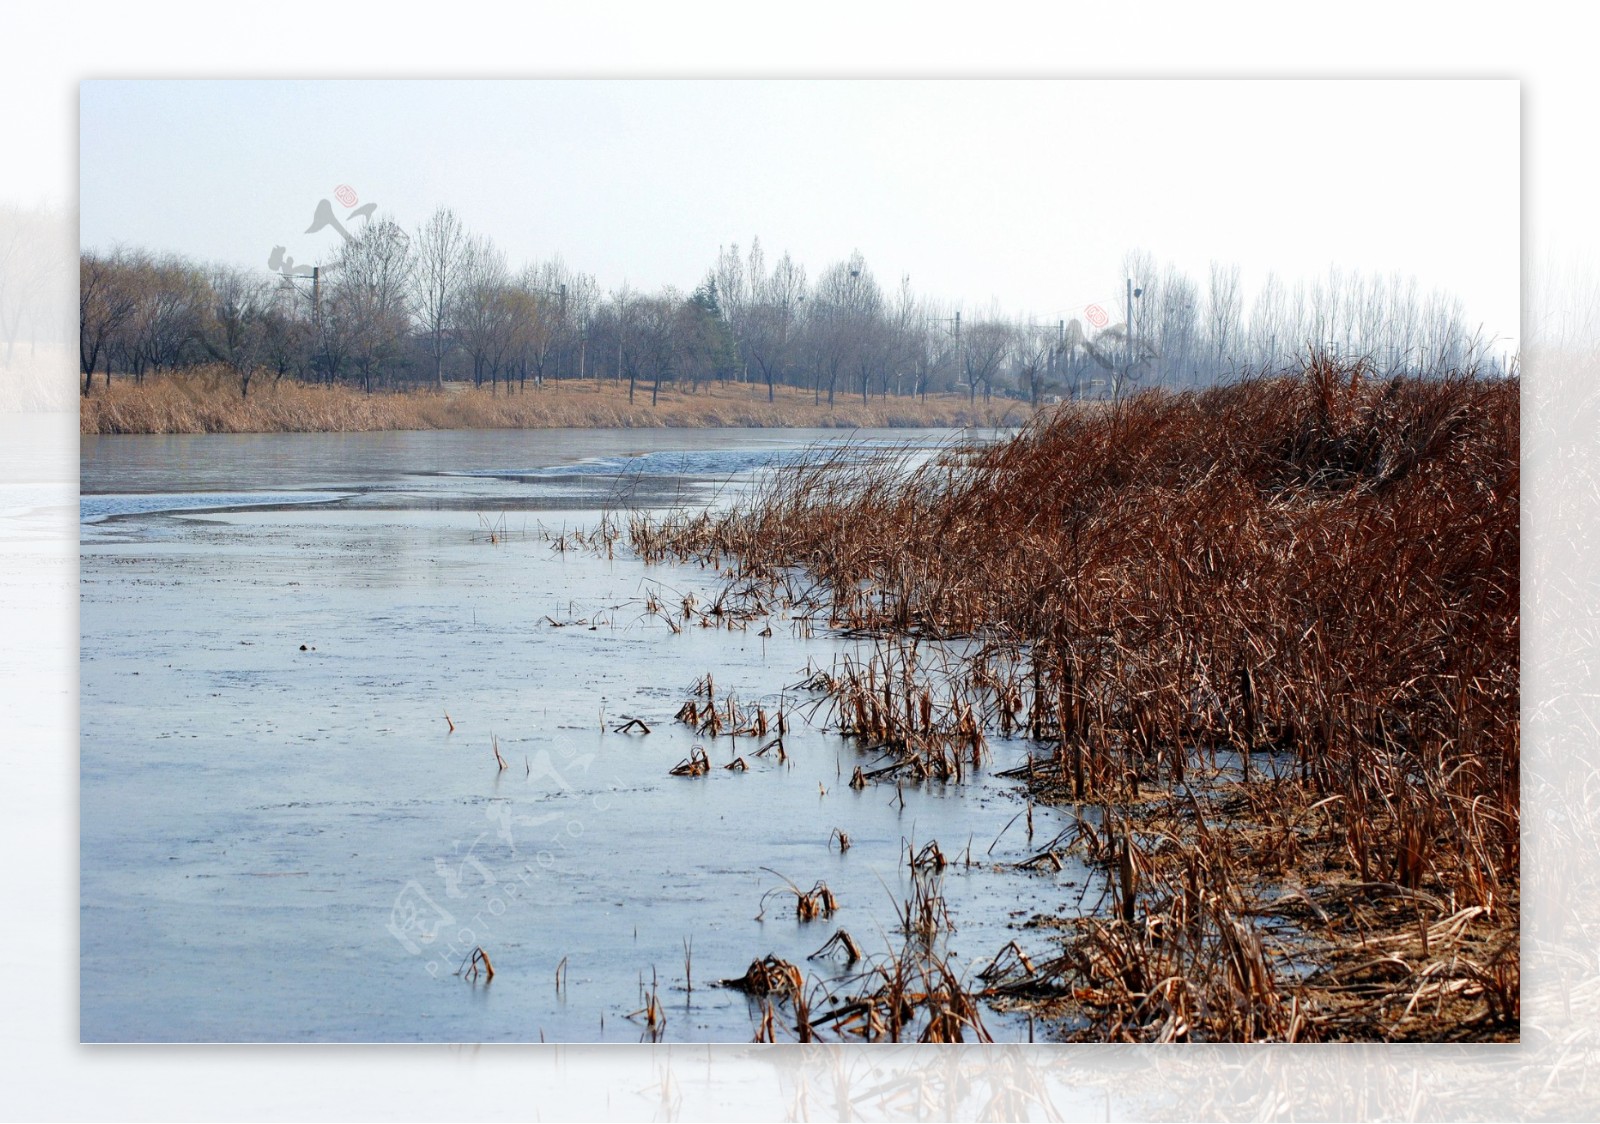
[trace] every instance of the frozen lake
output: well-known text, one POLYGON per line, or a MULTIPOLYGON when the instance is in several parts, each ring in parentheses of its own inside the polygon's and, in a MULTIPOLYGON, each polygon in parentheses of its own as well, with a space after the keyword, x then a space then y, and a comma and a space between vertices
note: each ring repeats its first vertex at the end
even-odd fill
MULTIPOLYGON (((782 617, 744 629, 671 628, 644 603, 707 596, 716 574, 554 548, 543 533, 594 525, 603 510, 717 502, 837 432, 706 429, 83 438, 81 450, 81 1038, 91 1041, 639 1041, 646 1029, 632 1014, 655 981, 669 1041, 750 1041, 761 1013, 738 991, 710 986, 774 952, 821 980, 849 975, 840 961, 806 959, 842 927, 872 956, 900 948, 896 907, 910 896, 907 848, 935 840, 953 860, 941 882, 956 929, 947 937, 950 962, 971 976, 1010 940, 1044 952, 1048 933, 1024 927, 1034 914, 1090 908, 1103 888, 1080 867, 1035 874, 1013 868, 1064 827, 1068 813, 1035 808, 1031 844, 1019 786, 991 775, 1023 759, 1026 744, 998 742, 988 769, 964 785, 847 786, 854 767, 877 759, 802 721, 812 697, 795 685, 864 641, 799 633, 782 617), (722 695, 789 713, 788 763, 752 756, 755 740, 704 739, 671 719, 706 673, 722 695), (786 878, 804 888, 824 879, 840 901, 835 916, 801 923, 779 895, 786 878), (690 778, 668 774, 699 743, 717 766, 743 755, 751 768, 690 778), (475 945, 488 951, 497 973, 487 986, 453 974, 475 945), (630 716, 648 723, 650 735, 613 733, 630 716), (848 852, 829 845, 835 829, 849 834, 848 852)), ((937 448, 947 431, 856 433, 856 441, 937 448)), ((1027 1040, 1028 1023, 986 1007, 983 1022, 996 1039, 1027 1040)))

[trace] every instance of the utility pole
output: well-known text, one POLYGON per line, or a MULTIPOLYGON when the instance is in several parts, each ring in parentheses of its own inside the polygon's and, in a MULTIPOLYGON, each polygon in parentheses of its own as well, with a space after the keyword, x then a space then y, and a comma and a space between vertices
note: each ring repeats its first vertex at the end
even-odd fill
MULTIPOLYGON (((319 265, 314 265, 310 274, 311 285, 312 327, 319 344, 321 340, 321 274, 323 267, 319 265)), ((299 291, 293 283, 306 275, 300 274, 298 278, 292 277, 284 282, 299 291)), ((330 371, 327 375, 328 381, 332 381, 332 375, 330 371)), ((338 263, 334 263, 329 269, 337 268, 338 263)))
MULTIPOLYGON (((952 318, 928 317, 929 323, 953 323, 953 335, 955 343, 955 356, 956 366, 958 377, 962 372, 960 358, 960 323, 961 315, 958 310, 952 318)), ((924 382, 924 398, 925 396, 926 382, 924 382)))
POLYGON ((588 319, 585 315, 580 321, 579 332, 579 371, 578 375, 580 382, 585 376, 586 349, 587 341, 588 319))
MULTIPOLYGON (((312 323, 314 327, 320 327, 321 319, 321 274, 324 268, 320 265, 314 265, 310 276, 311 282, 312 323)), ((290 285, 300 278, 290 277, 285 283, 290 285)), ((330 271, 338 267, 337 262, 327 267, 330 271)), ((304 274, 298 276, 303 278, 304 274)))
MULTIPOLYGON (((1125 384, 1131 371, 1133 352, 1134 324, 1133 317, 1133 284, 1130 277, 1126 283, 1126 309, 1125 326, 1126 330, 1124 375, 1122 382, 1125 384)), ((1119 398, 1122 387, 1120 383, 1113 398, 1119 398)))
POLYGON ((1124 371, 1122 379, 1116 382, 1113 391, 1113 401, 1120 399, 1123 387, 1131 375, 1131 368, 1134 358, 1135 325, 1134 318, 1134 299, 1142 296, 1142 288, 1135 288, 1130 277, 1126 282, 1126 315, 1125 326, 1126 330, 1124 371))

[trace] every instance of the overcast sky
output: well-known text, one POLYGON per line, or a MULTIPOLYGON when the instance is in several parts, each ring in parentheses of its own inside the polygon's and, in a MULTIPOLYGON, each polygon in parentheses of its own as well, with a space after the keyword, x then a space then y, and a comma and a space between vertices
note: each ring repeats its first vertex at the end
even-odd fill
POLYGON ((915 291, 979 310, 995 300, 1005 312, 1054 319, 1120 300, 1124 252, 1140 248, 1202 280, 1210 260, 1240 264, 1248 294, 1270 269, 1292 281, 1337 269, 1405 273, 1462 297, 1470 322, 1515 348, 1519 302, 1519 85, 1514 81, 494 81, 90 81, 81 85, 80 233, 87 248, 127 244, 264 269, 274 245, 305 264, 336 253, 337 232, 305 233, 318 203, 344 185, 410 229, 442 203, 501 246, 514 264, 558 255, 605 287, 693 287, 724 245, 760 237, 771 261, 786 249, 813 275, 858 248, 886 288, 908 273, 915 291))

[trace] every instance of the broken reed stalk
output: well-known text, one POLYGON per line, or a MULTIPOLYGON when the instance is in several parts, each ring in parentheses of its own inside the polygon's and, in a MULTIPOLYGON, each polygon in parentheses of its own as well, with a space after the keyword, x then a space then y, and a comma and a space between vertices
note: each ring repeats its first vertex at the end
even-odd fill
POLYGON ((709 758, 704 747, 697 745, 692 747, 690 756, 680 762, 669 771, 670 775, 699 777, 707 774, 712 770, 709 758))
POLYGON ((640 984, 642 1007, 626 1016, 628 1019, 637 1021, 642 1015, 644 1020, 647 1034, 652 1041, 659 1041, 666 1024, 666 1018, 658 996, 658 983, 655 971, 652 967, 652 981, 648 991, 645 991, 641 975, 640 984))
POLYGON ((792 894, 795 899, 795 915, 799 921, 810 921, 819 917, 830 918, 838 908, 837 898, 824 880, 818 880, 810 890, 802 890, 797 884, 770 868, 760 868, 782 879, 786 885, 767 891, 762 897, 756 921, 764 920, 767 903, 774 895, 792 894))
POLYGON ((946 857, 935 841, 931 841, 919 850, 913 851, 914 844, 907 842, 906 849, 909 865, 913 871, 930 870, 936 873, 943 871, 948 864, 946 857))
POLYGON ((480 947, 475 947, 462 962, 455 974, 461 976, 470 981, 475 981, 480 973, 484 975, 486 983, 492 979, 495 973, 487 953, 480 947))
POLYGON ((866 957, 861 947, 847 931, 841 928, 823 945, 807 958, 813 960, 836 954, 842 955, 847 966, 853 965, 866 957))

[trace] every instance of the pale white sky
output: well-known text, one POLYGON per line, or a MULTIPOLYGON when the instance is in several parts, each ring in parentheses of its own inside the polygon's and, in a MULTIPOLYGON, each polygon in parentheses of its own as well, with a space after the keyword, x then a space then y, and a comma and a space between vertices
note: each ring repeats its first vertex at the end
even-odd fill
POLYGON ((1211 259, 1240 264, 1248 291, 1272 268, 1291 281, 1339 270, 1402 272, 1461 296, 1471 322, 1515 347, 1519 304, 1519 87, 1516 81, 687 81, 133 81, 85 81, 80 92, 80 213, 83 244, 103 248, 119 242, 262 268, 276 244, 303 263, 333 255, 337 233, 304 234, 317 203, 344 184, 410 228, 443 203, 504 248, 514 264, 556 254, 603 285, 693 287, 723 246, 759 235, 771 261, 786 248, 813 274, 858 248, 886 288, 908 273, 918 293, 1052 319, 1120 298, 1124 251, 1141 248, 1202 280, 1211 259))

